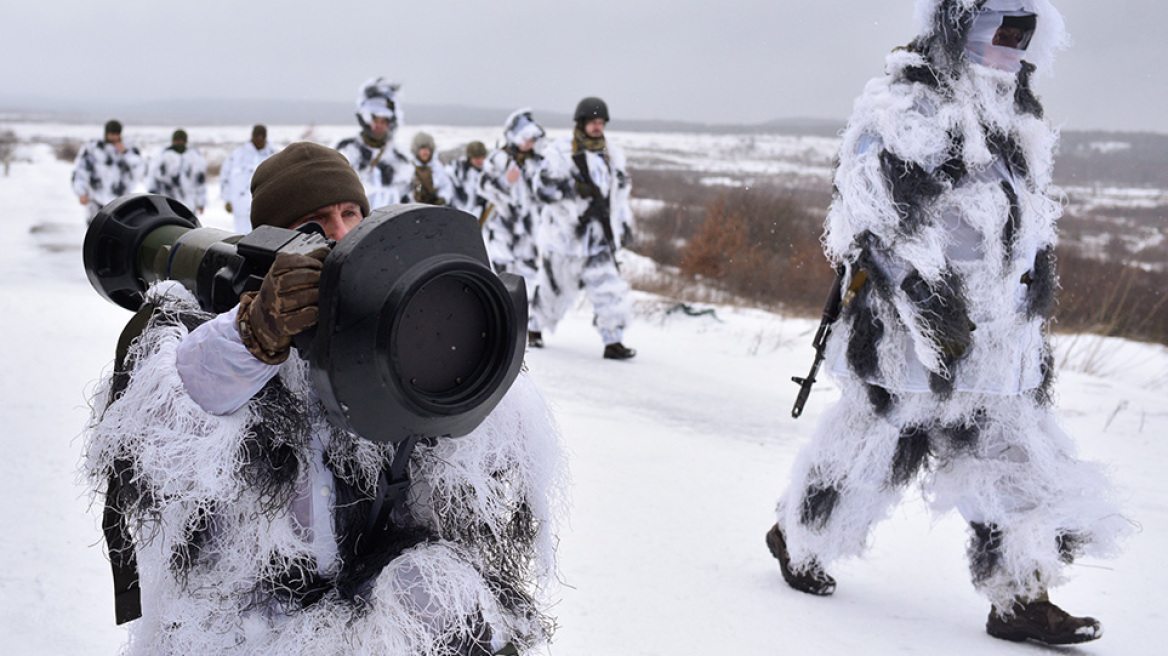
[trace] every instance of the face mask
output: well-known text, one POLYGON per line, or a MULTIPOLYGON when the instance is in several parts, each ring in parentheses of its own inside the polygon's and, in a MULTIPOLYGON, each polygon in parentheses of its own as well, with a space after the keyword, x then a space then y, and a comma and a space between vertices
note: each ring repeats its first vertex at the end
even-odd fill
POLYGON ((973 63, 1009 72, 1018 72, 1021 68, 1022 57, 1034 34, 1038 18, 1034 13, 989 11, 980 13, 975 19, 966 39, 966 53, 973 63))

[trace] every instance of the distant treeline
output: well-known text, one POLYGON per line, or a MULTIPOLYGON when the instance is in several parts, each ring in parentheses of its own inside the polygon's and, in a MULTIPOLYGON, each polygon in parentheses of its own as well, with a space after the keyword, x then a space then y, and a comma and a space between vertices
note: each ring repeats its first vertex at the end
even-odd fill
POLYGON ((1096 185, 1168 189, 1168 135, 1153 133, 1129 133, 1086 131, 1064 131, 1061 136, 1060 148, 1054 167, 1055 182, 1060 185, 1096 185))

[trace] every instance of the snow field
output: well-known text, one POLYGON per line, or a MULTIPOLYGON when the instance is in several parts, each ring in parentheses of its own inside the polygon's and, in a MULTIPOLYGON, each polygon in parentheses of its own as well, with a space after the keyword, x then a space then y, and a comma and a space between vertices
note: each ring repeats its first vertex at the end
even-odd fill
MULTIPOLYGON (((955 514, 933 519, 912 493, 874 533, 869 557, 832 566, 840 587, 832 598, 815 598, 787 589, 762 541, 795 454, 836 392, 830 382, 818 385, 801 419, 789 415, 796 388, 789 377, 807 373, 814 322, 738 308, 716 307, 717 318, 666 314, 670 301, 638 293, 638 316, 625 341, 640 352, 632 362, 606 362, 586 304, 578 307, 527 361, 533 376, 552 402, 570 455, 572 509, 560 536, 561 598, 555 610, 561 628, 547 654, 689 655, 712 654, 1029 654, 1040 648, 994 641, 982 631, 988 605, 973 592, 964 566, 965 527, 955 514)), ((99 508, 92 508, 76 474, 92 385, 111 366, 115 341, 129 313, 103 300, 90 288, 81 266, 82 211, 68 187, 70 164, 54 160, 47 146, 24 147, 8 178, 0 178, 0 238, 7 247, 0 264, 0 334, 7 363, 0 381, 1 460, 0 561, 0 630, 6 655, 116 654, 125 634, 113 624, 111 584, 101 541, 99 508)), ((1057 340, 1064 366, 1057 389, 1063 418, 1085 457, 1108 463, 1141 530, 1118 559, 1074 565, 1072 583, 1053 592, 1054 600, 1071 611, 1100 618, 1106 631, 1101 641, 1062 651, 1077 654, 1158 654, 1168 578, 1161 563, 1168 540, 1168 447, 1161 438, 1168 426, 1168 355, 1162 347, 1068 335, 1057 340)), ((204 225, 230 228, 213 180, 204 225)), ((224 132, 246 138, 246 126, 224 132)))

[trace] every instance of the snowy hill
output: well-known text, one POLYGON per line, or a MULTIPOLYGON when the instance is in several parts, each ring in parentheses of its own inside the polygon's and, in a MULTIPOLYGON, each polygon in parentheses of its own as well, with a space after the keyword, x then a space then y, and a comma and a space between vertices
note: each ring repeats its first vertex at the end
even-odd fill
MULTIPOLYGON (((956 514, 933 519, 912 495, 874 534, 869 557, 834 566, 839 589, 833 598, 813 598, 786 588, 762 540, 794 455, 836 393, 829 383, 816 388, 803 419, 791 420, 792 376, 806 373, 814 323, 747 309, 713 306, 714 316, 672 312, 669 299, 637 295, 638 318, 625 340, 640 351, 631 362, 605 362, 586 307, 578 308, 527 362, 531 372, 554 406, 571 459, 571 520, 561 533, 562 600, 555 610, 561 628, 547 653, 681 656, 715 654, 1035 654, 1049 650, 993 640, 982 629, 988 607, 971 589, 964 565, 965 528, 956 514)), ((116 337, 129 314, 103 300, 90 288, 81 267, 82 212, 68 188, 69 164, 53 158, 49 145, 23 146, 9 176, 0 178, 0 312, 6 367, 0 379, 2 434, 0 538, 0 630, 6 655, 117 654, 125 633, 113 625, 111 588, 97 514, 76 479, 89 391, 111 364, 116 337)), ((1168 351, 1161 347, 1070 335, 1059 339, 1061 374, 1057 389, 1065 423, 1086 457, 1107 462, 1125 493, 1127 514, 1142 527, 1121 557, 1112 561, 1085 561, 1072 568, 1074 582, 1053 592, 1055 601, 1074 613, 1094 615, 1104 623, 1103 639, 1062 653, 1127 655, 1164 653, 1156 632, 1164 623, 1163 596, 1168 580, 1160 559, 1168 544, 1168 485, 1162 473, 1168 454, 1168 351)), ((225 228, 231 225, 213 186, 205 224, 225 228)), ((86 136, 75 126, 61 126, 59 136, 86 136)), ((246 127, 226 131, 224 142, 246 135, 246 127)), ((466 132, 448 128, 451 141, 466 132)))

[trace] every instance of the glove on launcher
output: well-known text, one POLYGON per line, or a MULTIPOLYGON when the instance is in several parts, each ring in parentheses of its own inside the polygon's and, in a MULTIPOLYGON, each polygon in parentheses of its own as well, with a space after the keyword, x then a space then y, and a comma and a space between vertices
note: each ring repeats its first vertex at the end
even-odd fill
POLYGON ((317 324, 318 318, 319 284, 323 261, 330 251, 329 247, 321 247, 307 255, 289 252, 279 252, 263 281, 258 292, 246 292, 241 296, 236 324, 242 341, 249 351, 259 359, 270 364, 280 364, 288 357, 294 337, 317 324))

